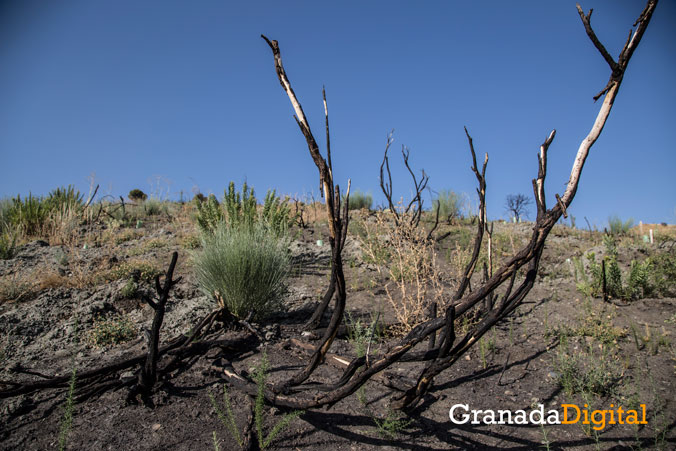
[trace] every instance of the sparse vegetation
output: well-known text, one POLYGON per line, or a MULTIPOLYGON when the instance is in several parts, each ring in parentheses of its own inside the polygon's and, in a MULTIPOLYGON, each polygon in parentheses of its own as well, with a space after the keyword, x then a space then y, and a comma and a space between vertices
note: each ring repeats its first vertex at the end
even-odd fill
POLYGON ((461 217, 462 205, 462 197, 457 193, 451 190, 441 190, 433 201, 434 209, 434 215, 439 209, 439 216, 440 220, 445 221, 450 224, 455 220, 461 217))
POLYGON ((95 319, 91 328, 85 335, 84 339, 86 343, 95 348, 103 348, 116 345, 135 338, 137 334, 137 330, 132 321, 125 315, 118 315, 106 317, 99 317, 95 319))
MULTIPOLYGON (((265 412, 264 414, 264 391, 269 365, 266 354, 264 353, 259 363, 254 370, 253 375, 257 388, 257 395, 254 402, 254 419, 255 429, 258 447, 262 450, 268 448, 277 436, 288 426, 291 421, 304 413, 303 411, 297 410, 284 414, 280 420, 275 424, 267 435, 264 434, 265 412)), ((239 447, 244 447, 245 443, 243 438, 238 429, 231 405, 230 398, 225 385, 223 387, 223 402, 225 409, 225 413, 219 406, 213 394, 209 395, 213 407, 221 421, 228 430, 235 440, 239 447)), ((214 432, 214 443, 216 443, 216 436, 214 432)))
MULTIPOLYGON (((626 277, 623 277, 618 260, 618 250, 615 237, 611 235, 604 235, 603 240, 605 251, 604 255, 606 287, 607 292, 612 298, 633 299, 639 299, 655 296, 668 296, 673 295, 676 284, 676 258, 668 253, 658 253, 641 261, 632 260, 626 277)), ((598 263, 594 252, 586 254, 586 267, 582 259, 578 257, 573 257, 574 272, 578 290, 587 296, 598 297, 602 294, 603 280, 604 276, 602 264, 598 263)))
POLYGON ((14 257, 16 249, 16 235, 5 231, 1 231, 0 234, 0 259, 3 260, 10 259, 14 257))
POLYGON ((373 196, 369 193, 365 193, 358 189, 354 189, 356 190, 351 191, 349 201, 349 210, 359 210, 363 209, 370 210, 372 206, 373 200, 373 196))
POLYGON ((133 278, 144 281, 149 283, 152 282, 156 275, 160 275, 162 271, 152 263, 144 260, 132 260, 122 263, 109 272, 109 278, 112 280, 129 278, 133 278))
POLYGON ((427 232, 421 227, 417 227, 409 221, 403 220, 396 223, 389 218, 385 212, 376 212, 375 221, 364 223, 365 237, 361 239, 362 247, 369 261, 375 264, 378 272, 387 276, 389 281, 384 288, 389 302, 394 311, 397 321, 397 327, 400 333, 407 333, 424 319, 430 304, 441 300, 442 288, 440 284, 433 241, 426 239, 427 232))
POLYGON ((624 221, 618 216, 610 216, 608 219, 609 233, 613 236, 620 236, 627 235, 630 230, 633 226, 635 222, 631 218, 624 221))

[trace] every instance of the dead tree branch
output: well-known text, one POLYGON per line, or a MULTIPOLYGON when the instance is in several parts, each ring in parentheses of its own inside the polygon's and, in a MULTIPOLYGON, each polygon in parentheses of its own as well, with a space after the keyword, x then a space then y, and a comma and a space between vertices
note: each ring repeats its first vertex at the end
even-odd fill
MULTIPOLYGON (((393 407, 404 409, 414 406, 428 390, 436 376, 452 365, 488 331, 517 308, 534 285, 546 238, 575 196, 583 166, 590 149, 600 134, 611 110, 629 60, 644 34, 656 5, 657 0, 649 0, 636 23, 638 27, 626 43, 615 66, 593 32, 589 22, 591 14, 580 16, 591 40, 611 67, 612 73, 602 106, 589 134, 580 145, 565 192, 551 209, 546 208, 544 185, 547 167, 547 152, 555 136, 554 130, 541 146, 538 156, 538 173, 533 185, 537 209, 537 216, 530 241, 508 261, 488 276, 487 280, 469 294, 465 293, 476 264, 486 225, 485 203, 480 207, 479 220, 472 258, 466 268, 460 284, 444 316, 432 318, 418 325, 366 367, 366 358, 354 359, 348 366, 340 380, 330 388, 311 397, 289 396, 284 387, 266 388, 265 397, 269 403, 280 406, 302 409, 331 405, 351 394, 372 377, 398 362, 414 358, 431 362, 423 370, 414 385, 393 400, 393 407), (505 282, 508 282, 506 292, 469 332, 456 343, 454 321, 484 300, 505 282), (411 352, 417 345, 441 329, 439 347, 419 353, 411 352), (523 269, 525 273, 517 284, 518 275, 523 269)), ((323 339, 310 364, 300 375, 294 378, 294 385, 308 378, 328 350, 332 340, 333 335, 323 339)), ((265 39, 273 50, 278 75, 297 112, 303 113, 294 96, 282 67, 277 42, 265 39)), ((319 168, 327 195, 327 203, 332 201, 328 194, 333 186, 327 184, 317 149, 310 144, 314 143, 303 115, 298 122, 307 139, 311 153, 319 168)), ((478 168, 471 137, 466 131, 473 160, 472 169, 479 182, 478 192, 481 200, 485 195, 485 182, 486 156, 481 172, 478 168)), ((228 370, 225 374, 232 384, 251 394, 256 394, 257 385, 228 370)), ((338 259, 335 266, 339 296, 343 289, 342 305, 337 305, 336 311, 344 309, 344 280, 342 272, 342 260, 338 259)), ((386 157, 381 166, 381 183, 391 205, 391 178, 388 171, 388 183, 384 182, 384 167, 389 167, 386 157)), ((333 334, 335 312, 327 334, 333 334)), ((337 220, 333 226, 332 237, 336 232, 337 220)), ((339 207, 340 197, 335 202, 339 207)))
MULTIPOLYGON (((296 114, 295 119, 306 139, 309 151, 318 169, 326 203, 329 229, 329 240, 332 252, 331 280, 323 301, 318 310, 325 308, 335 291, 335 307, 328 327, 309 363, 304 369, 291 378, 282 386, 282 390, 301 383, 306 380, 323 360, 331 345, 334 340, 342 319, 345 307, 346 293, 342 262, 342 252, 349 222, 348 208, 349 202, 350 180, 345 196, 344 209, 341 213, 341 199, 339 186, 334 184, 330 161, 331 161, 330 146, 327 150, 328 163, 322 156, 304 113, 301 105, 294 92, 284 69, 278 42, 261 35, 271 49, 273 54, 276 73, 281 84, 289 98, 296 114)), ((326 131, 328 136, 329 130, 328 111, 325 92, 323 96, 325 109, 326 131)), ((321 319, 323 309, 312 316, 314 320, 321 319)), ((327 144, 331 142, 327 138, 327 144)))
POLYGON ((409 220, 410 224, 417 227, 421 219, 423 206, 422 193, 427 186, 430 177, 423 171, 419 182, 409 163, 410 150, 402 145, 402 156, 406 167, 413 180, 414 191, 415 193, 410 201, 405 208, 396 205, 392 198, 393 194, 393 187, 388 155, 389 148, 393 142, 393 131, 391 131, 387 137, 383 160, 380 167, 380 186, 388 202, 388 207, 394 218, 396 225, 401 221, 402 214, 407 215, 414 206, 415 208, 412 215, 409 220), (387 181, 385 181, 385 171, 387 174, 387 181))
POLYGON ((147 297, 144 299, 155 312, 150 335, 150 342, 148 348, 148 353, 143 367, 138 377, 138 382, 130 391, 128 400, 133 402, 139 394, 146 406, 151 405, 150 396, 151 391, 157 379, 157 363, 159 355, 159 344, 160 330, 163 322, 166 305, 169 298, 169 293, 173 286, 181 280, 181 277, 173 281, 173 275, 178 257, 178 252, 173 252, 171 261, 165 276, 164 284, 161 284, 159 274, 155 279, 156 290, 159 298, 156 302, 147 297))

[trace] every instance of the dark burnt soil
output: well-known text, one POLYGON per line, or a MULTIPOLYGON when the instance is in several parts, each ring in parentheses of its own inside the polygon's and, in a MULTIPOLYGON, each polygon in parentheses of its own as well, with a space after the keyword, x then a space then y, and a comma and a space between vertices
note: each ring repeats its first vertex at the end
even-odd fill
MULTIPOLYGON (((551 449, 673 449, 676 445, 675 354, 676 300, 670 298, 607 302, 587 298, 576 290, 571 258, 602 247, 600 237, 558 226, 548 241, 538 282, 519 309, 435 381, 434 387, 410 415, 398 416, 387 407, 392 392, 379 377, 366 384, 365 389, 326 409, 307 411, 285 428, 270 445, 271 449, 299 450, 352 449, 551 449), (482 410, 528 410, 539 403, 561 412, 561 404, 590 405, 595 409, 645 404, 648 424, 639 426, 614 424, 596 432, 584 425, 520 425, 452 424, 448 411, 455 403, 482 410), (578 379, 595 383, 591 394, 567 392, 560 384, 568 363, 575 362, 578 379), (400 422, 388 432, 382 423, 400 422)), ((271 365, 268 382, 282 382, 306 363, 308 353, 289 340, 293 338, 312 344, 311 337, 301 336, 301 328, 328 282, 329 246, 317 247, 316 240, 326 235, 322 227, 299 232, 291 250, 301 266, 291 281, 287 312, 260 325, 262 342, 244 330, 223 331, 223 337, 233 340, 231 345, 195 358, 159 385, 154 397, 155 409, 125 404, 126 391, 108 392, 75 405, 67 449, 176 450, 214 449, 213 432, 218 436, 220 449, 237 449, 237 445, 212 408, 209 393, 213 393, 222 405, 223 359, 228 359, 239 373, 251 373, 265 350, 271 365)), ((103 283, 26 288, 26 294, 0 304, 1 381, 32 380, 37 377, 13 372, 18 364, 51 375, 70 374, 74 364, 81 371, 145 350, 140 327, 149 327, 153 311, 137 299, 124 298, 120 293, 127 281, 123 279, 103 283), (139 329, 131 340, 99 349, 80 339, 93 328, 96 315, 124 313, 139 329)), ((172 250, 180 250, 178 276, 185 276, 172 295, 162 338, 185 332, 215 306, 194 285, 188 251, 179 245, 184 238, 173 223, 159 220, 128 241, 112 240, 86 249, 28 243, 13 260, 0 262, 1 280, 19 282, 23 274, 37 278, 57 266, 62 253, 68 256, 67 277, 77 277, 76 270, 102 271, 141 257, 164 268, 172 250), (166 247, 148 242, 167 242, 166 247)), ((66 400, 64 388, 0 400, 0 449, 56 449, 66 400)), ((384 300, 383 279, 363 258, 357 241, 350 241, 346 250, 347 305, 352 317, 368 319, 377 308, 383 309, 383 322, 390 323, 393 317, 384 300)), ((384 377, 401 385, 412 382, 422 364, 401 363, 386 371, 384 377)), ((504 234, 507 247, 527 239, 530 224, 496 224, 496 235, 504 234)), ((619 247, 623 272, 627 271, 630 260, 655 251, 628 240, 619 247)), ((248 419, 249 399, 239 391, 229 390, 240 430, 248 419)), ((336 381, 343 368, 329 360, 311 377, 312 384, 336 381)), ((349 359, 355 355, 354 346, 344 335, 335 342, 330 352, 349 359)), ((281 410, 266 406, 264 415, 267 431, 283 416, 281 410)), ((394 339, 384 336, 373 344, 371 353, 382 353, 394 339)), ((453 236, 443 243, 439 255, 454 245, 453 236)))

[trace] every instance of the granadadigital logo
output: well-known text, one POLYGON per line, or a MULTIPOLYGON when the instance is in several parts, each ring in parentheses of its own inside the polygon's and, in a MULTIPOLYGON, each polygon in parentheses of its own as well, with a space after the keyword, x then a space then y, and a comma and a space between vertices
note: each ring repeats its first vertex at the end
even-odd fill
POLYGON ((544 404, 538 404, 537 407, 528 411, 524 410, 470 410, 468 404, 456 404, 451 407, 449 411, 450 420, 455 424, 506 424, 510 425, 547 424, 575 424, 579 422, 587 425, 592 424, 594 430, 604 429, 607 425, 622 424, 647 424, 646 417, 646 404, 639 404, 639 410, 631 409, 625 410, 620 406, 616 407, 611 403, 609 409, 601 410, 596 409, 590 411, 587 404, 582 408, 574 404, 560 404, 562 411, 551 409, 545 412, 544 404))

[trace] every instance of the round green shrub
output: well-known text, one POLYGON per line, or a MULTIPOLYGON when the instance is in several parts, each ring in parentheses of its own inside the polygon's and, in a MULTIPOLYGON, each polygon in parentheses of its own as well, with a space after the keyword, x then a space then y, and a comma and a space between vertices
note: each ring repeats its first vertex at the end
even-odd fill
POLYGON ((128 198, 132 201, 145 201, 147 198, 147 194, 145 194, 142 190, 138 189, 133 189, 128 193, 128 198))
POLYGON ((221 222, 212 233, 204 233, 202 237, 202 250, 193 254, 193 258, 198 284, 203 292, 212 297, 238 318, 244 318, 252 311, 257 319, 261 319, 282 308, 282 298, 287 292, 286 280, 290 271, 291 265, 287 238, 279 236, 263 224, 257 222, 251 227, 228 227, 225 222, 221 222))

